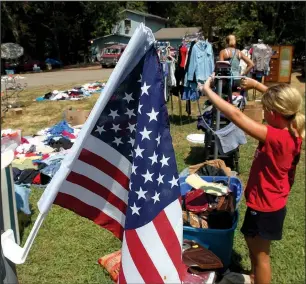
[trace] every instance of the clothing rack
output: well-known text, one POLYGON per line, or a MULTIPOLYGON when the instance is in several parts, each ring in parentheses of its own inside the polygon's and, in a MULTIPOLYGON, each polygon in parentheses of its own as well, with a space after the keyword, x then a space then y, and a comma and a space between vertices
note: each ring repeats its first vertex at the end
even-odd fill
MULTIPOLYGON (((219 97, 223 96, 222 95, 222 88, 223 84, 222 79, 232 79, 230 80, 239 79, 244 79, 247 77, 245 76, 216 76, 213 78, 217 79, 217 92, 219 97)), ((220 111, 221 110, 217 109, 216 114, 216 129, 214 130, 219 130, 220 128, 220 111)), ((218 148, 217 143, 215 143, 214 148, 214 159, 217 159, 218 157, 218 148)))

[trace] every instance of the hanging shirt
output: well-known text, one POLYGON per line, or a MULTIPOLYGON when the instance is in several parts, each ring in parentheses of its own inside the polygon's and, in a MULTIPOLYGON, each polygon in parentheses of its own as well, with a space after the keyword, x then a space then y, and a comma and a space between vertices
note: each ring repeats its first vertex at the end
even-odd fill
POLYGON ((192 81, 195 73, 196 77, 196 81, 206 81, 211 74, 213 73, 214 69, 214 61, 212 45, 209 42, 205 41, 199 41, 193 46, 191 54, 189 67, 187 73, 187 80, 192 81))
POLYGON ((187 53, 188 50, 186 45, 183 45, 179 50, 181 59, 180 64, 179 66, 183 68, 185 67, 185 65, 187 53))
POLYGON ((268 71, 269 67, 269 63, 273 53, 272 50, 272 48, 267 45, 263 44, 255 44, 253 48, 252 58, 255 65, 254 69, 256 70, 254 71, 268 71))

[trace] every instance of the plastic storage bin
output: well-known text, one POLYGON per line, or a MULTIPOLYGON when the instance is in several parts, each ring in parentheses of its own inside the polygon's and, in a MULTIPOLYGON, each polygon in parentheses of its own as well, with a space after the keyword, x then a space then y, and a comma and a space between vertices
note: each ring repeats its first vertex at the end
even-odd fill
MULTIPOLYGON (((234 194, 236 202, 236 209, 237 209, 242 196, 243 190, 243 188, 241 182, 238 178, 234 177, 223 177, 217 176, 213 177, 209 176, 201 176, 201 178, 208 182, 228 181, 229 181, 229 187, 230 189, 234 194)), ((180 177, 179 182, 180 180, 180 185, 181 195, 183 196, 189 191, 193 188, 185 182, 186 178, 187 177, 180 177)))
MULTIPOLYGON (((193 240, 204 246, 210 250, 219 257, 222 262, 224 266, 225 271, 231 263, 231 259, 234 236, 234 232, 237 227, 239 215, 237 209, 243 193, 243 188, 241 182, 238 178, 234 177, 217 177, 201 176, 201 178, 208 182, 229 181, 229 188, 234 194, 236 202, 236 209, 235 213, 232 227, 229 229, 207 229, 195 228, 187 226, 183 226, 183 235, 184 239, 193 240)), ((183 196, 193 188, 185 182, 186 177, 180 177, 180 183, 181 195, 183 196)))
POLYGON ((232 248, 233 248, 234 232, 237 227, 239 215, 238 211, 235 211, 234 224, 233 222, 232 228, 224 230, 210 229, 193 228, 188 226, 183 226, 183 235, 184 239, 193 240, 196 242, 212 251, 215 255, 219 257, 223 264, 223 270, 227 269, 231 262, 232 248))

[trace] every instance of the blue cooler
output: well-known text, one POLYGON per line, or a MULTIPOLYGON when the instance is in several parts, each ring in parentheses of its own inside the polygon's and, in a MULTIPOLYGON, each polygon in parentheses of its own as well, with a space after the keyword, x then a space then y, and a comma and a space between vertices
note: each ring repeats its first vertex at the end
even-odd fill
MULTIPOLYGON (((219 257, 222 262, 224 266, 224 270, 227 269, 231 262, 232 249, 233 245, 234 233, 238 223, 239 214, 237 208, 242 196, 243 191, 241 182, 238 178, 234 177, 213 177, 201 176, 201 178, 208 182, 229 181, 229 188, 234 194, 236 201, 236 209, 233 224, 231 228, 223 230, 219 229, 207 229, 195 228, 187 226, 183 226, 183 235, 184 239, 193 240, 197 242, 210 250, 219 257)), ((180 179, 181 195, 184 196, 192 188, 185 181, 186 177, 181 177, 180 179)))

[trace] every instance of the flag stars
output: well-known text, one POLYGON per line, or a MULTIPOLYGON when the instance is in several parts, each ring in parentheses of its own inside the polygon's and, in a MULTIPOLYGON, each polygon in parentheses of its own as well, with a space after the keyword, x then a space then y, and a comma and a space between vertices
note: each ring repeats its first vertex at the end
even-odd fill
POLYGON ((125 93, 125 97, 122 99, 125 100, 129 103, 131 102, 129 101, 134 101, 134 98, 132 98, 133 93, 129 94, 125 93))
POLYGON ((139 146, 139 144, 135 150, 135 154, 136 154, 135 158, 138 157, 139 157, 143 158, 142 153, 144 150, 145 149, 141 149, 139 146))
POLYGON ((136 124, 132 124, 128 123, 130 125, 126 128, 129 129, 131 133, 134 131, 136 131, 136 124))
POLYGON ((130 140, 127 142, 130 143, 133 147, 134 145, 135 141, 136 140, 130 137, 130 140))
POLYGON ((154 108, 153 107, 151 113, 147 113, 147 114, 149 117, 149 122, 151 122, 153 120, 157 121, 157 116, 159 113, 160 112, 155 112, 154 108))
POLYGON ((132 210, 132 215, 136 214, 140 216, 139 211, 141 208, 142 207, 137 207, 135 203, 135 201, 133 206, 130 206, 130 207, 132 210))
POLYGON ((155 165, 153 164, 159 162, 157 161, 158 155, 156 155, 155 150, 153 154, 151 157, 148 158, 152 161, 152 164, 150 165, 155 165))
POLYGON ((142 74, 140 74, 140 79, 136 82, 142 83, 142 74))
POLYGON ((104 130, 104 125, 100 126, 97 125, 97 129, 94 131, 97 132, 99 133, 100 136, 102 132, 106 132, 105 128, 104 130))
POLYGON ((142 93, 141 95, 145 95, 143 94, 149 95, 148 90, 151 86, 147 85, 146 86, 146 82, 143 83, 145 84, 141 87, 142 93))
POLYGON ((147 192, 148 191, 143 191, 141 187, 140 186, 140 190, 139 191, 135 191, 135 192, 138 196, 138 200, 142 198, 145 199, 146 199, 145 195, 147 192))
POLYGON ((171 181, 168 182, 171 184, 171 188, 175 187, 173 186, 178 186, 178 180, 180 179, 175 179, 174 175, 173 178, 171 181))
POLYGON ((120 125, 121 124, 115 125, 117 124, 112 124, 113 126, 111 129, 115 131, 117 134, 117 131, 121 130, 120 125))
POLYGON ((157 142, 157 146, 159 146, 161 137, 160 133, 156 139, 155 139, 157 142))
POLYGON ((134 113, 134 111, 127 108, 127 112, 125 114, 129 116, 129 118, 130 120, 132 116, 136 116, 134 113))
POLYGON ((159 177, 157 178, 158 184, 159 187, 160 183, 164 184, 163 179, 164 175, 161 175, 159 172, 159 177))
POLYGON ((138 113, 141 114, 141 108, 144 106, 140 104, 139 103, 138 109, 138 113))
POLYGON ((154 201, 154 205, 157 201, 161 202, 160 201, 159 197, 160 193, 157 193, 155 190, 155 195, 152 197, 151 197, 154 201))
POLYGON ((161 167, 165 166, 169 166, 168 163, 169 158, 170 160, 169 156, 167 159, 163 154, 162 160, 161 158, 160 163, 163 165, 161 167))
POLYGON ((114 139, 113 144, 114 142, 117 146, 117 148, 120 144, 124 144, 123 143, 121 139, 123 138, 119 138, 115 137, 115 141, 114 139))
POLYGON ((109 117, 110 116, 114 119, 118 116, 119 118, 118 111, 119 110, 113 110, 115 111, 111 110, 110 111, 109 117))
POLYGON ((152 177, 154 173, 151 174, 148 170, 147 170, 146 174, 141 175, 143 176, 145 180, 144 182, 145 184, 148 180, 149 181, 153 182, 152 177))
POLYGON ((136 170, 138 167, 139 166, 135 166, 133 163, 132 168, 132 174, 135 174, 136 176, 136 170))
POLYGON ((145 126, 144 129, 142 132, 139 133, 142 135, 142 142, 145 138, 146 139, 150 140, 150 136, 149 138, 150 133, 152 133, 152 131, 148 131, 145 126))

